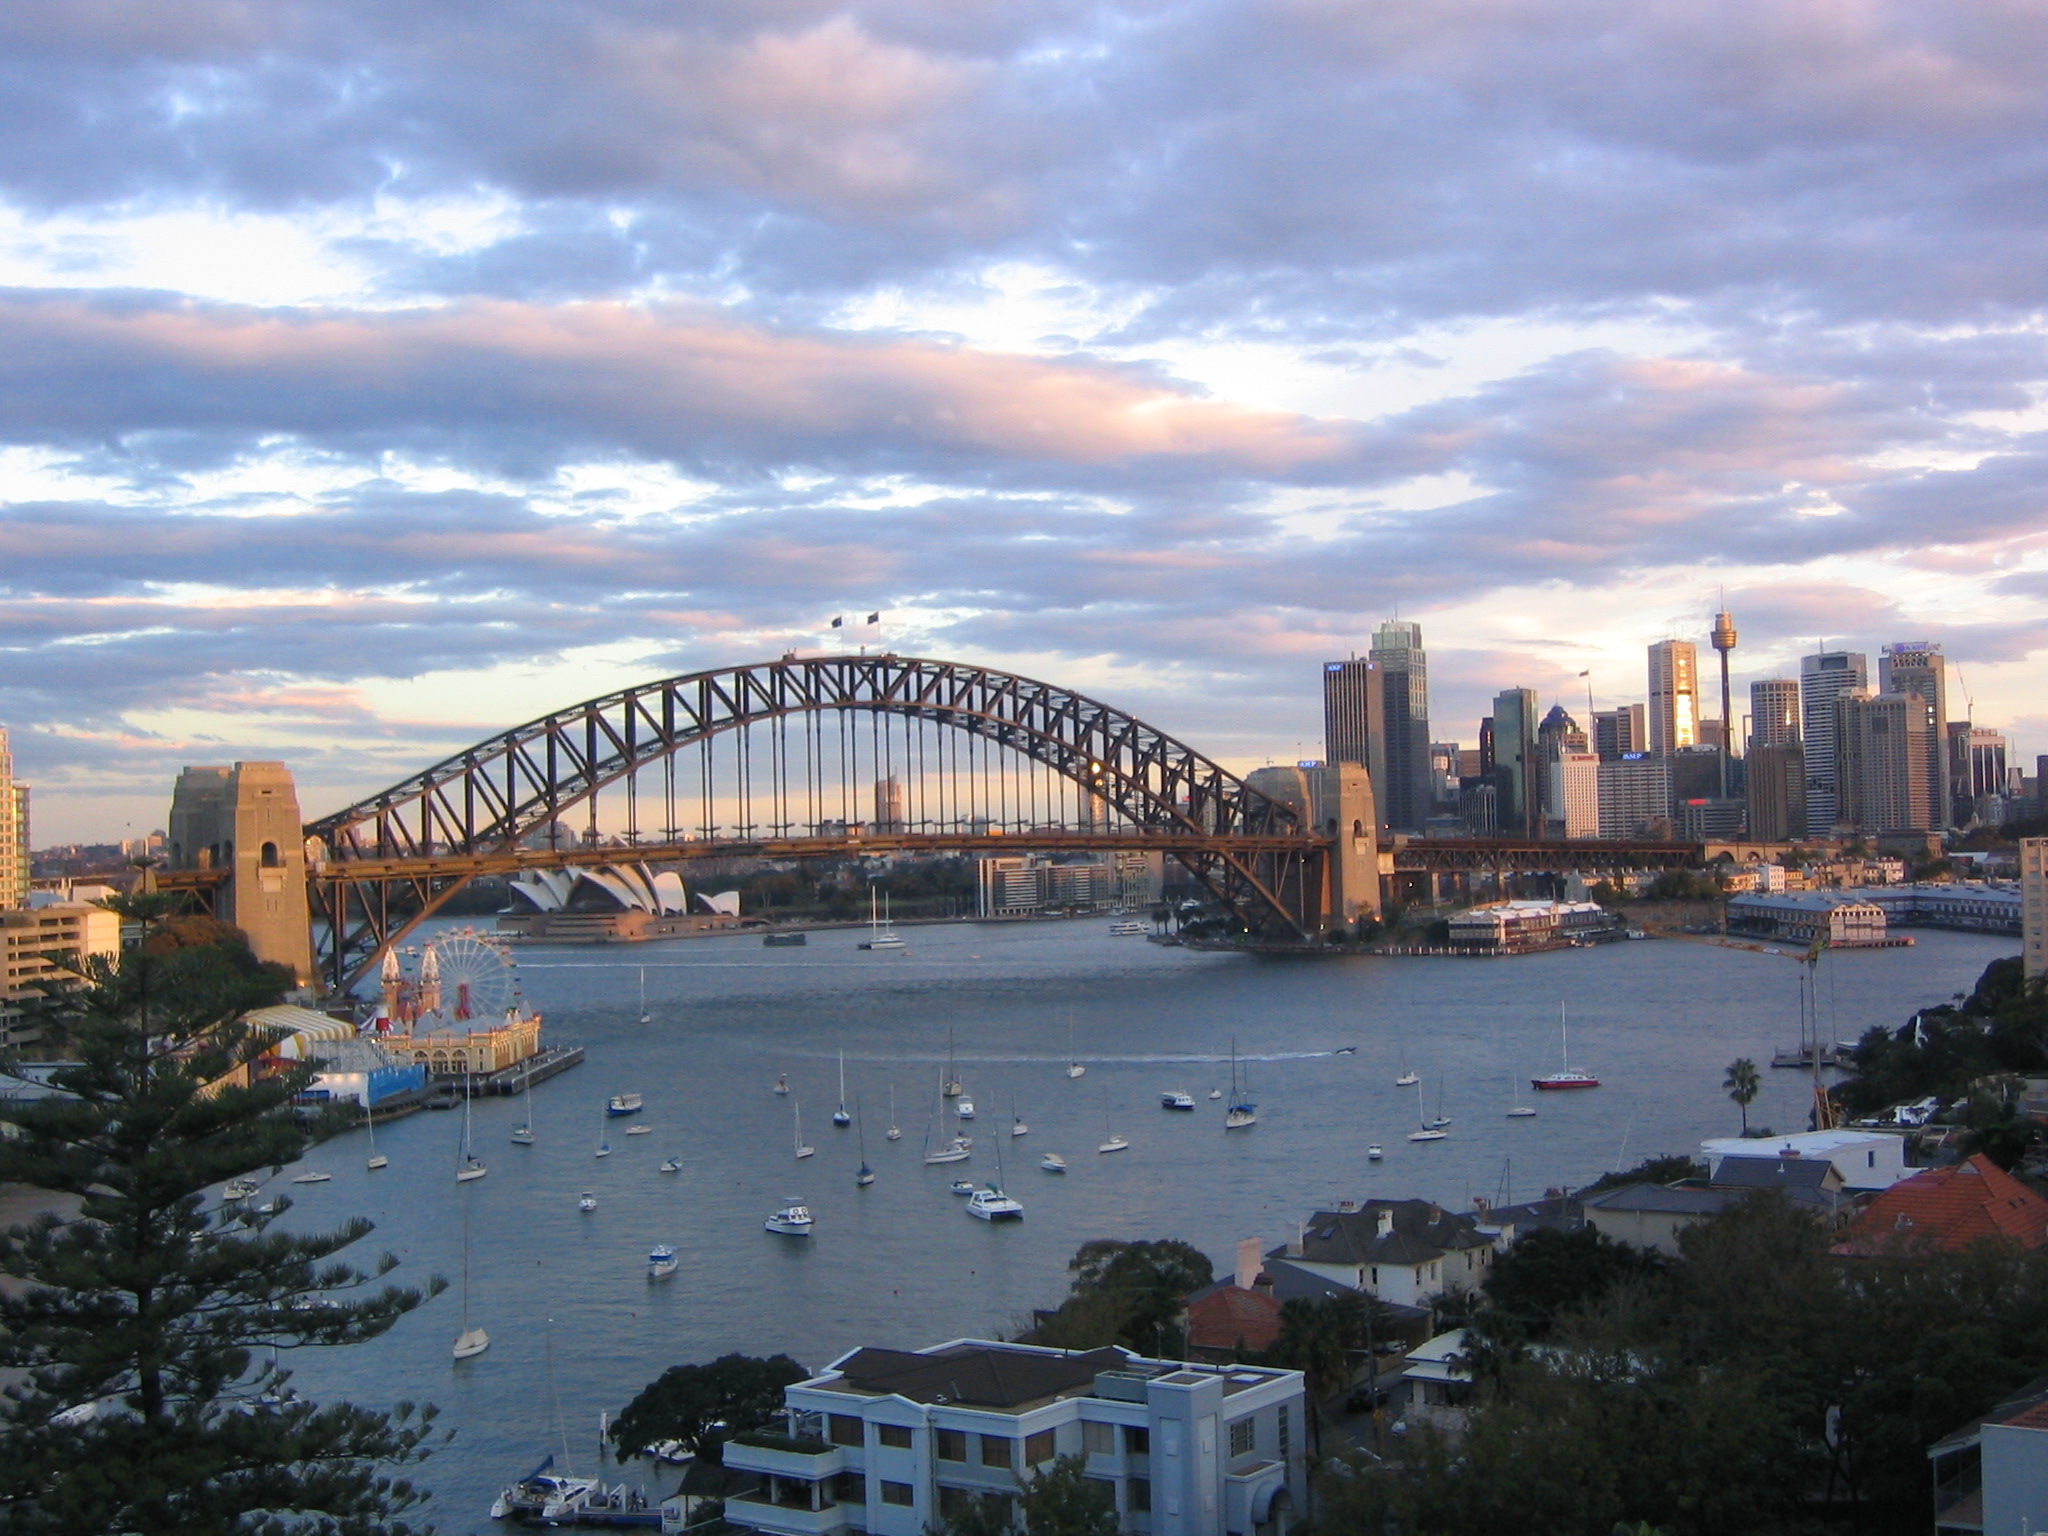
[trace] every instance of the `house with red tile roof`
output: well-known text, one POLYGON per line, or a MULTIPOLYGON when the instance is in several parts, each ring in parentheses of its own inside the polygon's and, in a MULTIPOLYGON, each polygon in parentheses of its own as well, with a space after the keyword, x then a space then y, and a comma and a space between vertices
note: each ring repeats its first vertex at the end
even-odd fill
POLYGON ((1833 1251, 1844 1257, 1873 1257, 1896 1245, 1931 1245, 1947 1251, 1960 1251, 1981 1240, 2006 1241, 2028 1250, 2048 1244, 2048 1202, 1979 1153, 1956 1165, 1922 1171, 1880 1193, 1853 1223, 1833 1251))

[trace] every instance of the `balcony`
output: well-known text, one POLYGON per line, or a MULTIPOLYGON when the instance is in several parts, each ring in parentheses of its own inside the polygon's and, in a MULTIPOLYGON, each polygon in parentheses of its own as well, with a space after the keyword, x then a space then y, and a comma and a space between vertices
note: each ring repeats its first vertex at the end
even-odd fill
POLYGON ((726 1500, 726 1521, 778 1536, 823 1536, 848 1528, 861 1512, 834 1503, 825 1485, 771 1478, 764 1487, 726 1500))
POLYGON ((739 1470, 809 1482, 824 1480, 846 1468, 845 1448, 810 1436, 792 1436, 769 1431, 753 1431, 742 1434, 727 1442, 724 1448, 724 1465, 739 1470))

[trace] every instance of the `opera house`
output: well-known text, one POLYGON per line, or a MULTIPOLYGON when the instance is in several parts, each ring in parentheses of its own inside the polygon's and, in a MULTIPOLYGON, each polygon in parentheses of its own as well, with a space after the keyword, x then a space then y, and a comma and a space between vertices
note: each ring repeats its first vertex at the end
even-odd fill
POLYGON ((530 870, 510 882, 512 905, 498 915, 497 930, 522 939, 560 943, 632 942, 735 930, 743 926, 738 891, 691 894, 676 871, 653 872, 645 864, 620 863, 584 868, 530 870))

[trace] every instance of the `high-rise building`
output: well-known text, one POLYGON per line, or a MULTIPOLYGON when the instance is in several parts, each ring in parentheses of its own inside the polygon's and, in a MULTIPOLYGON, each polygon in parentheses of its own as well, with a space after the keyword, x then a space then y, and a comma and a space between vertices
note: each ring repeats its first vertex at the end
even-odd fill
MULTIPOLYGON (((874 820, 873 831, 878 834, 897 834, 906 831, 904 785, 897 778, 891 776, 876 780, 873 786, 874 820)), ((1089 816, 1089 829, 1095 828, 1092 808, 1084 807, 1084 814, 1089 816)), ((1093 800, 1091 793, 1087 798, 1093 800)))
POLYGON ((6 728, 0 726, 0 911, 26 905, 30 885, 30 831, 28 821, 28 788, 14 783, 11 753, 6 728))
POLYGON ((1389 620, 1377 626, 1368 660, 1379 667, 1384 733, 1384 772, 1374 772, 1375 790, 1383 824, 1399 830, 1419 830, 1433 810, 1429 766, 1429 719, 1426 657, 1419 624, 1389 620))
POLYGON ((1749 749, 1787 745, 1801 741, 1800 686, 1798 679, 1776 678, 1752 682, 1750 689, 1751 715, 1749 749))
POLYGON ((1597 785, 1600 837, 1612 840, 1630 840, 1655 833, 1669 834, 1670 774, 1665 760, 1647 753, 1629 753, 1613 760, 1601 759, 1597 772, 1597 785))
POLYGON ((1492 719, 1493 753, 1496 778, 1501 787, 1500 817, 1502 836, 1534 836, 1540 832, 1540 773, 1538 753, 1538 699, 1533 689, 1509 688, 1496 695, 1492 719))
POLYGON ((1612 711, 1595 711, 1592 715, 1592 749, 1604 760, 1613 760, 1629 754, 1649 751, 1645 705, 1637 703, 1622 706, 1612 711))
POLYGON ((1384 674, 1378 661, 1356 658, 1324 664, 1325 761, 1331 764, 1353 763, 1365 766, 1376 790, 1387 778, 1384 674))
POLYGON ((1933 705, 1921 695, 1890 693, 1872 695, 1866 690, 1852 690, 1837 697, 1836 774, 1839 796, 1837 822, 1865 834, 1935 830, 1944 814, 1945 782, 1929 780, 1934 757, 1927 744, 1933 729, 1933 705))
POLYGON ((1796 736, 1790 741, 1764 745, 1753 743, 1747 759, 1746 799, 1749 837, 1762 842, 1791 842, 1807 837, 1805 788, 1807 779, 1804 749, 1796 736))
POLYGON ((1699 719, 1696 644, 1686 641, 1666 640, 1648 647, 1648 714, 1649 751, 1664 756, 1699 743, 1699 719))
POLYGON ((1811 836, 1827 836, 1839 818, 1836 699, 1846 691, 1868 689, 1867 657, 1862 653, 1822 651, 1802 658, 1800 694, 1807 777, 1807 825, 1811 836))
MULTIPOLYGON (((2048 838, 2024 838, 2020 844, 2020 857, 2022 892, 2023 962, 2025 977, 2030 980, 2048 974, 2048 838)), ((2043 769, 2048 770, 2048 759, 2044 759, 2043 769)))
POLYGON ((1948 744, 1944 657, 1938 642, 1910 641, 1883 646, 1880 652, 1880 691, 1921 697, 1929 707, 1933 734, 1923 746, 1928 756, 1926 775, 1935 792, 1937 818, 1926 830, 1942 830, 1950 826, 1948 744))
POLYGON ((1599 757, 1589 751, 1573 749, 1559 741, 1555 751, 1544 758, 1544 810, 1547 835, 1574 840, 1600 837, 1599 757))
POLYGON ((1987 802, 2002 799, 2008 791, 2010 749, 2008 741, 2002 733, 1993 729, 1966 727, 1960 760, 1960 779, 1968 815, 1963 820, 1986 820, 1987 802))
POLYGON ((1464 752, 1456 742, 1438 742, 1430 745, 1430 762, 1432 801, 1440 806, 1455 800, 1464 752))

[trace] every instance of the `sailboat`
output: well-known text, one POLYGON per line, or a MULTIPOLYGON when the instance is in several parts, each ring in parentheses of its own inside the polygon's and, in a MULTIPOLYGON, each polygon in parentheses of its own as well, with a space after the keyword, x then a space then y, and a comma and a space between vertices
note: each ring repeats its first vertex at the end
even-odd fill
POLYGON ((905 941, 894 932, 888 921, 886 910, 886 898, 882 915, 878 917, 876 911, 876 889, 872 882, 870 887, 871 907, 871 938, 859 943, 858 948, 868 951, 902 951, 908 949, 905 941))
POLYGON ((844 1053, 842 1049, 839 1053, 839 1097, 838 1106, 831 1116, 832 1122, 836 1127, 843 1129, 851 1123, 852 1117, 847 1110, 845 1099, 844 1053))
POLYGON ((1098 1146, 1098 1153, 1107 1154, 1127 1149, 1129 1144, 1126 1138, 1114 1131, 1111 1125, 1108 1095, 1106 1089, 1104 1095, 1106 1140, 1098 1146))
POLYGON ((1022 1120, 1013 1096, 1012 1121, 1009 1134, 1013 1139, 1028 1134, 1029 1126, 1022 1120))
POLYGON ((955 1032, 949 1025, 948 1046, 948 1060, 946 1072, 942 1081, 941 1092, 943 1098, 959 1098, 963 1092, 963 1086, 958 1078, 955 1063, 955 1032))
POLYGON ((1448 1138, 1448 1132, 1440 1122, 1434 1122, 1423 1112, 1421 1083, 1418 1075, 1415 1085, 1418 1096, 1418 1116, 1420 1128, 1415 1132, 1409 1133, 1407 1140, 1411 1142, 1425 1142, 1440 1141, 1448 1138))
POLYGON ((855 1180, 856 1186, 863 1188, 870 1186, 874 1182, 875 1176, 865 1157, 864 1126, 864 1115, 857 1119, 857 1135, 861 1158, 861 1162, 855 1180))
POLYGON ((453 1359, 460 1360, 471 1358, 482 1353, 488 1348, 490 1341, 487 1332, 480 1327, 472 1327, 470 1317, 470 1211, 465 1198, 463 1206, 464 1221, 463 1228, 462 1327, 453 1347, 453 1359))
POLYGON ((1560 1003, 1561 1069, 1532 1079, 1532 1086, 1540 1091, 1587 1089, 1600 1087, 1600 1081, 1595 1075, 1581 1069, 1574 1069, 1569 1064, 1568 1037, 1564 1004, 1560 1003))
POLYGON ((467 1182, 481 1179, 488 1171, 486 1165, 474 1154, 471 1144, 471 1119, 470 1112, 471 1098, 465 1081, 463 1132, 462 1139, 462 1158, 455 1176, 458 1182, 467 1182))
POLYGON ((903 1133, 897 1121, 894 1100, 893 1084, 889 1088, 890 1122, 884 1136, 887 1141, 894 1142, 901 1139, 903 1133))
POLYGON ((966 1160, 971 1154, 971 1141, 965 1135, 955 1134, 948 1144, 936 1148, 933 1144, 933 1131, 941 1122, 944 1107, 943 1080, 940 1085, 941 1093, 935 1104, 933 1114, 928 1124, 922 1161, 928 1165, 953 1163, 966 1160))
POLYGON ((1243 1128, 1254 1125, 1257 1119, 1255 1103, 1248 1100, 1248 1088, 1240 1088, 1236 1041, 1233 1036, 1231 1051, 1232 1076, 1230 1097, 1226 1111, 1225 1130, 1243 1128))
POLYGON ((814 1156, 815 1148, 805 1144, 801 1133, 800 1110, 800 1099, 793 1099, 794 1149, 795 1159, 800 1160, 814 1156))
POLYGON ((644 1025, 651 1022, 651 1014, 647 1008, 645 966, 640 966, 639 971, 639 985, 640 1007, 639 1022, 644 1025))
POLYGON ((780 1073, 772 1091, 779 1096, 786 1096, 791 1092, 786 1073, 780 1073))
POLYGON ((1070 1079, 1077 1079, 1085 1075, 1086 1067, 1078 1062, 1074 1046, 1075 1024, 1070 1014, 1069 1026, 1070 1042, 1069 1062, 1066 1069, 1066 1076, 1070 1079))
POLYGON ((1515 1087, 1515 1081, 1511 1074, 1510 1083, 1510 1106, 1505 1113, 1505 1118, 1523 1118, 1534 1117, 1537 1113, 1536 1108, 1519 1103, 1515 1087))
POLYGON ((607 1128, 609 1116, 607 1112, 601 1119, 601 1132, 600 1141, 594 1155, 598 1158, 605 1158, 611 1156, 611 1149, 609 1145, 607 1128))
POLYGON ((1405 1053, 1405 1045, 1401 1050, 1402 1073, 1395 1079, 1395 1086, 1400 1087, 1417 1086, 1420 1082, 1420 1074, 1408 1066, 1405 1053))
POLYGON ((370 1154, 366 1166, 370 1172, 385 1168, 388 1164, 388 1158, 376 1151, 374 1135, 374 1115, 365 1107, 365 1121, 368 1129, 370 1154))
POLYGON ((525 1100, 526 1110, 525 1118, 521 1125, 515 1128, 511 1134, 511 1140, 515 1145, 532 1146, 535 1140, 532 1121, 531 1096, 531 1070, 530 1065, 522 1078, 522 1096, 525 1100))

